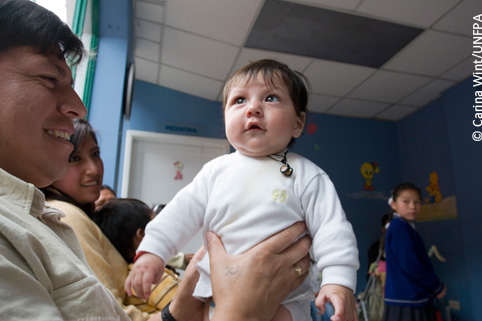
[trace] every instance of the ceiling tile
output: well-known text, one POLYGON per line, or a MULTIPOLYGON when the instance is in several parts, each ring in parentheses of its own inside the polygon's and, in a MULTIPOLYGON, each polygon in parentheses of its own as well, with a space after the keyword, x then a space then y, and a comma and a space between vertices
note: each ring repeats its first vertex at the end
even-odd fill
POLYGON ((417 110, 417 108, 409 106, 399 105, 393 105, 388 108, 375 116, 376 119, 386 120, 393 121, 397 121, 402 119, 417 110))
POLYGON ((352 98, 356 98, 391 103, 399 102, 398 101, 429 82, 431 78, 400 73, 385 71, 382 70, 377 72, 352 92, 348 96, 352 98))
POLYGON ((356 11, 376 16, 387 20, 396 21, 425 28, 429 27, 449 10, 459 2, 459 0, 426 0, 422 1, 418 0, 389 1, 385 0, 364 0, 356 11))
POLYGON ((418 37, 398 54, 386 63, 382 68, 389 70, 394 70, 430 76, 438 76, 471 55, 470 49, 472 44, 471 38, 439 32, 431 30, 427 30, 418 37))
POLYGON ((472 76, 472 72, 474 72, 474 66, 473 59, 474 58, 470 57, 465 60, 450 69, 446 72, 441 75, 441 77, 448 79, 459 81, 461 81, 469 77, 470 76, 472 76))
POLYGON ((158 74, 159 68, 159 64, 154 62, 150 61, 137 57, 135 57, 135 77, 136 79, 155 84, 157 84, 158 74))
POLYGON ((134 55, 149 60, 157 62, 159 61, 160 46, 159 43, 157 43, 140 38, 136 38, 135 40, 134 55))
POLYGON ((211 100, 215 100, 223 86, 222 82, 191 73, 164 65, 161 65, 159 80, 159 85, 192 95, 211 100))
POLYGON ((144 20, 136 19, 135 22, 134 26, 135 32, 135 36, 138 37, 146 39, 151 41, 160 43, 161 39, 161 24, 151 22, 144 20))
POLYGON ((235 45, 242 45, 252 25, 252 22, 257 16, 262 0, 245 0, 241 1, 235 0, 205 0, 201 1, 197 0, 176 0, 167 2, 167 11, 166 24, 169 26, 201 35, 235 45))
POLYGON ((361 1, 362 0, 284 0, 284 1, 302 4, 311 6, 322 7, 329 7, 348 10, 354 10, 356 7, 361 1))
POLYGON ((164 7, 160 4, 149 2, 141 1, 137 0, 135 3, 135 7, 134 11, 135 13, 135 17, 154 22, 161 23, 163 22, 163 13, 164 7))
POLYGON ((309 112, 323 113, 331 107, 341 99, 339 97, 327 96, 323 95, 311 94, 309 100, 309 104, 308 108, 309 112))
POLYGON ((305 70, 304 74, 309 80, 312 88, 312 92, 318 94, 322 94, 334 96, 343 96, 350 92, 354 88, 376 71, 376 69, 368 67, 354 65, 330 61, 324 60, 316 60, 305 70))
POLYGON ((238 47, 170 28, 166 27, 163 39, 163 46, 162 63, 168 65, 181 69, 223 81, 225 80, 239 51, 238 47))
POLYGON ((389 106, 389 104, 351 99, 343 99, 334 106, 327 111, 328 115, 329 114, 344 116, 359 117, 366 118, 370 118, 379 113, 383 110, 389 106))
POLYGON ((400 101, 400 104, 414 106, 418 107, 422 107, 441 96, 441 93, 455 84, 455 81, 446 80, 440 79, 435 79, 400 101))
POLYGON ((380 67, 422 32, 422 29, 349 13, 319 8, 282 1, 266 1, 245 43, 245 47, 283 52, 292 54, 373 67, 380 67))
POLYGON ((471 36, 472 25, 474 21, 472 19, 474 15, 480 14, 482 11, 482 2, 479 0, 463 0, 445 16, 436 23, 434 24, 433 28, 435 29, 452 32, 467 36, 471 36))

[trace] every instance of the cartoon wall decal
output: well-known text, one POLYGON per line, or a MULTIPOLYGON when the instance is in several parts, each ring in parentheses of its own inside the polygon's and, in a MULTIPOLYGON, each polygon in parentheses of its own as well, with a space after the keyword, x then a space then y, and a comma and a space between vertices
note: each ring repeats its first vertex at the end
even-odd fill
POLYGON ((433 203, 437 203, 441 201, 442 200, 442 196, 439 185, 438 176, 437 172, 433 171, 430 175, 429 178, 429 182, 430 182, 429 186, 426 187, 426 191, 428 192, 428 197, 425 198, 425 203, 429 204, 433 203))
POLYGON ((440 220, 453 219, 457 218, 458 212, 457 214, 456 196, 454 195, 443 198, 442 195, 441 189, 439 185, 439 177, 438 172, 434 171, 429 174, 429 184, 422 193, 428 195, 424 197, 425 202, 422 206, 420 214, 417 220, 418 222, 427 221, 433 221, 440 220))
POLYGON ((379 168, 378 163, 374 162, 370 163, 366 162, 364 163, 363 163, 360 169, 362 175, 365 179, 364 189, 368 191, 373 191, 376 189, 375 188, 372 184, 372 179, 374 175, 374 174, 379 172, 379 168))
POLYGON ((317 130, 317 125, 313 123, 309 123, 307 126, 307 133, 310 135, 314 134, 317 130))
POLYGON ((179 161, 177 161, 173 164, 176 170, 176 177, 175 175, 174 180, 182 180, 183 178, 183 174, 182 176, 181 170, 183 169, 184 165, 179 161))

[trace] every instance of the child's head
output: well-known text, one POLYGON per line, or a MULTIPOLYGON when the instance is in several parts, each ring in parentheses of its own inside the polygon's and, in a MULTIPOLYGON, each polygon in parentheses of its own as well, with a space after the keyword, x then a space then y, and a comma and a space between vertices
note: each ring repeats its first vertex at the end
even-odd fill
POLYGON ((251 63, 236 71, 227 82, 224 88, 223 99, 223 108, 226 126, 226 136, 235 149, 249 156, 265 156, 282 152, 287 147, 302 133, 305 122, 308 100, 307 80, 303 75, 292 70, 286 65, 273 60, 260 60, 251 63))
POLYGON ((412 183, 402 183, 395 187, 392 193, 393 199, 391 203, 392 209, 407 221, 414 222, 420 214, 421 206, 421 201, 422 197, 420 189, 412 183))
POLYGON ((151 208, 146 204, 140 200, 127 198, 120 198, 118 199, 113 199, 108 202, 93 215, 92 219, 100 228, 104 234, 110 241, 127 262, 133 262, 136 250, 140 243, 144 235, 144 230, 146 226, 151 220, 152 212, 151 208))

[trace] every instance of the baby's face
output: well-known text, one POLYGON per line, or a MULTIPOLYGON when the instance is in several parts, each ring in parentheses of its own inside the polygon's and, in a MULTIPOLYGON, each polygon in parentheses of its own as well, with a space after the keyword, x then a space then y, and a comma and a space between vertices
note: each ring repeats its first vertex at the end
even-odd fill
POLYGON ((291 139, 299 137, 303 130, 305 119, 305 114, 297 115, 286 85, 277 79, 274 80, 274 87, 270 87, 264 80, 262 73, 246 82, 246 79, 241 79, 234 83, 228 96, 225 109, 225 122, 227 138, 233 147, 244 155, 257 157, 280 153, 287 147, 291 139))

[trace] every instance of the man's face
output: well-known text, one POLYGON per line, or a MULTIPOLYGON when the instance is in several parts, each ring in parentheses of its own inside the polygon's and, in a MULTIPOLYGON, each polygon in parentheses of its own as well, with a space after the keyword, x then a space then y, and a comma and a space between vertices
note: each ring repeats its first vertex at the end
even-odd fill
POLYGON ((72 78, 70 69, 63 59, 58 59, 58 54, 46 56, 36 53, 31 47, 14 47, 0 54, 0 167, 15 176, 38 187, 48 186, 54 181, 63 177, 68 171, 68 158, 73 149, 73 145, 69 141, 69 137, 74 131, 72 119, 85 117, 86 108, 71 86, 72 78))

